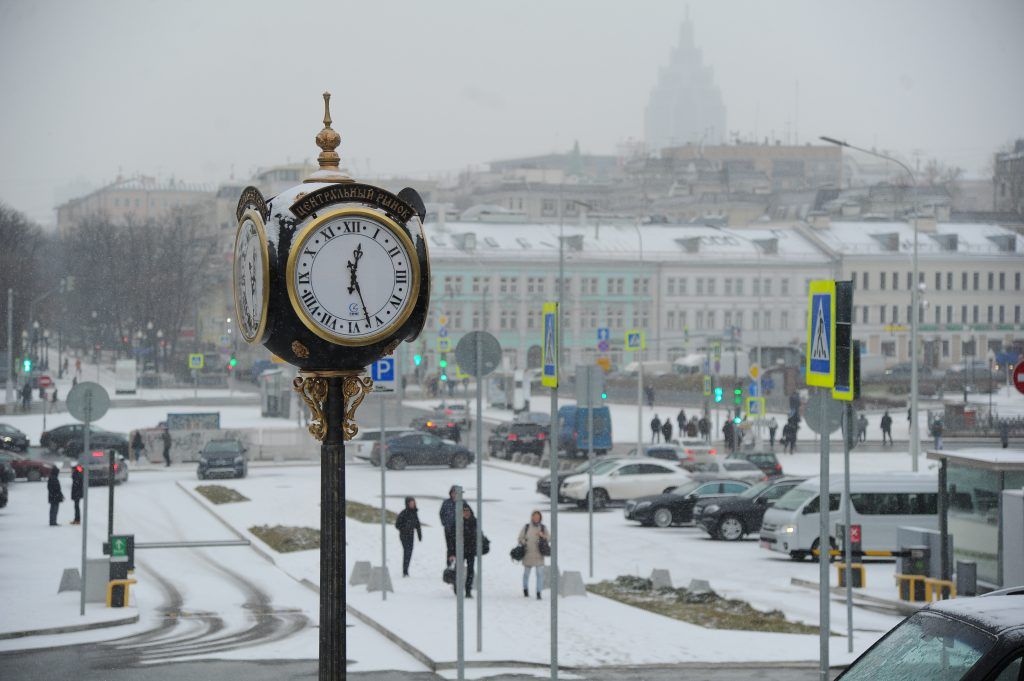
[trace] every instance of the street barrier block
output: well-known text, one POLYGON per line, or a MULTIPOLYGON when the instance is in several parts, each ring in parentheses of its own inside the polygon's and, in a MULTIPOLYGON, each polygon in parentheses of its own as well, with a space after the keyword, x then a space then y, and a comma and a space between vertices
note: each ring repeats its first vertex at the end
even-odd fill
POLYGON ((353 566, 350 577, 349 584, 353 586, 367 584, 369 581, 371 569, 371 565, 369 561, 356 561, 353 566))
POLYGON ((523 458, 523 454, 519 452, 512 454, 512 462, 515 463, 521 463, 523 458))
POLYGON ((673 585, 669 570, 665 569, 653 569, 651 575, 652 587, 656 590, 665 588, 672 589, 673 585))
POLYGON ((378 566, 373 566, 370 571, 367 586, 368 592, 376 592, 381 591, 394 592, 389 572, 386 567, 378 566))
POLYGON ((714 592, 707 580, 697 579, 692 579, 687 588, 690 593, 698 595, 710 593, 714 592))
POLYGON ((559 586, 559 594, 564 597, 575 596, 586 596, 587 592, 580 571, 564 571, 560 577, 559 586))
POLYGON ((78 568, 67 568, 63 570, 58 592, 59 593, 66 591, 81 591, 81 576, 78 568))

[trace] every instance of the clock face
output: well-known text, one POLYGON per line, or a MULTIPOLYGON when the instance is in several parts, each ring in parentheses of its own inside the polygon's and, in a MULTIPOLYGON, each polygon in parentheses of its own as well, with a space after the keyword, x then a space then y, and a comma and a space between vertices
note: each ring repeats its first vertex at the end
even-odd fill
POLYGON ((360 209, 343 209, 320 216, 298 234, 290 252, 287 271, 288 291, 293 307, 308 328, 326 340, 345 345, 366 345, 390 334, 409 317, 416 299, 418 284, 418 264, 410 238, 394 221, 371 211, 360 209))
POLYGON ((238 227, 235 244, 233 274, 233 283, 237 325, 244 340, 253 344, 262 338, 265 329, 268 305, 268 287, 269 267, 266 237, 262 218, 258 212, 250 210, 244 213, 238 227))

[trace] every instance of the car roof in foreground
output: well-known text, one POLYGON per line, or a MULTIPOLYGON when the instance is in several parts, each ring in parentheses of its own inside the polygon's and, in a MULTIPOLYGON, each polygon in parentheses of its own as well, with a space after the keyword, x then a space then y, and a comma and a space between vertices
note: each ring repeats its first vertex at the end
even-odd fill
POLYGON ((975 625, 995 633, 1016 629, 1015 638, 1024 642, 1024 586, 976 597, 952 599, 938 602, 928 606, 925 611, 937 612, 975 625))

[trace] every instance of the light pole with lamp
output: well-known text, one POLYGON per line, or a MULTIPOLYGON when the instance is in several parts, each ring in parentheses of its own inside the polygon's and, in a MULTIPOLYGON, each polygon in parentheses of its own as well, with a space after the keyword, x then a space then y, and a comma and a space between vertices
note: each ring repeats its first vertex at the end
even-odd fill
POLYGON ((871 150, 859 147, 828 136, 819 136, 822 141, 861 152, 896 164, 906 173, 910 180, 910 186, 913 198, 913 247, 912 256, 911 319, 911 384, 910 455, 912 459, 912 471, 917 472, 919 466, 920 436, 918 420, 918 402, 919 398, 918 375, 918 360, 919 292, 922 284, 919 280, 918 257, 918 214, 916 184, 915 176, 911 168, 897 158, 871 150))
POLYGON ((44 329, 42 333, 43 341, 43 356, 40 362, 44 369, 49 369, 49 344, 50 332, 48 329, 44 329))
MULTIPOLYGON (((643 367, 642 362, 643 356, 642 343, 640 348, 637 349, 636 353, 638 369, 637 386, 637 428, 637 456, 643 456, 643 419, 642 411, 643 399, 643 367)), ((640 270, 642 279, 644 257, 643 252, 643 247, 642 234, 638 218, 634 224, 638 238, 640 270)), ((642 319, 638 313, 639 303, 634 301, 637 320, 642 319)))

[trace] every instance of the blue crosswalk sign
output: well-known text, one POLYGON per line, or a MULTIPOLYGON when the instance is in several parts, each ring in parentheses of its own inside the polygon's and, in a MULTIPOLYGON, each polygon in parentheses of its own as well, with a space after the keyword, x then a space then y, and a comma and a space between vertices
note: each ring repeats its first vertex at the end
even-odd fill
POLYGON ((610 339, 610 329, 607 327, 599 327, 597 330, 597 341, 606 341, 610 339))
POLYGON ((375 388, 382 389, 394 389, 395 383, 395 359, 392 357, 385 357, 375 362, 371 367, 371 375, 375 388))

